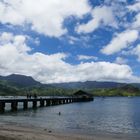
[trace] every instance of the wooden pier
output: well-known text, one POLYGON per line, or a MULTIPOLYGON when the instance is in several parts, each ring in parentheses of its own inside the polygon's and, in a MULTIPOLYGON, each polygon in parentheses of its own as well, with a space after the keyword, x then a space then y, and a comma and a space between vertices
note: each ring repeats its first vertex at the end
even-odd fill
POLYGON ((29 103, 32 103, 32 108, 36 109, 38 106, 37 107, 39 101, 39 107, 51 106, 56 105, 66 104, 71 103, 80 102, 84 102, 93 101, 94 98, 92 97, 88 98, 72 97, 61 97, 63 98, 57 97, 59 98, 44 98, 28 99, 0 99, 0 112, 4 112, 5 110, 6 104, 9 104, 10 102, 11 106, 11 111, 17 111, 18 109, 18 103, 23 103, 23 109, 25 110, 29 109, 28 108, 29 103))

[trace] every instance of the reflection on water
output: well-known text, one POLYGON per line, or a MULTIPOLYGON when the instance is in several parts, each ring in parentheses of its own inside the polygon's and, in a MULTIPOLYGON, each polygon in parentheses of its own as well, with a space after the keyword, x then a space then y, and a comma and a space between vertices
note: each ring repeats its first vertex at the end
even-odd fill
POLYGON ((29 125, 38 126, 46 128, 49 128, 53 130, 77 132, 93 133, 95 132, 114 133, 135 134, 140 134, 140 98, 138 97, 131 98, 123 97, 110 97, 106 98, 95 98, 94 102, 80 103, 76 103, 64 105, 40 108, 36 110, 20 111, 16 113, 8 113, 1 115, 0 114, 0 118, 1 122, 8 123, 13 123, 29 125), (58 115, 58 112, 61 112, 61 115, 58 115))

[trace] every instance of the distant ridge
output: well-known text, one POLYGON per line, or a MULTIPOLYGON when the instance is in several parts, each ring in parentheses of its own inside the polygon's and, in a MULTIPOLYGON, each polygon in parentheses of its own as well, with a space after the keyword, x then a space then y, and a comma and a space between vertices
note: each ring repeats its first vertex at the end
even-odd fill
POLYGON ((126 84, 124 83, 110 82, 103 82, 91 81, 88 81, 84 82, 74 82, 64 83, 50 84, 53 85, 55 87, 61 88, 72 89, 70 88, 75 89, 75 88, 82 89, 87 89, 102 88, 115 88, 120 87, 126 84))
POLYGON ((34 80, 32 77, 28 76, 21 75, 15 74, 11 74, 13 75, 5 76, 0 76, 0 80, 2 80, 6 81, 10 84, 23 87, 29 87, 34 86, 41 85, 41 83, 34 80))
POLYGON ((87 92, 87 93, 91 93, 94 96, 128 96, 140 96, 140 84, 138 83, 133 83, 129 84, 125 83, 109 82, 88 81, 84 82, 77 82, 61 83, 55 84, 57 83, 51 84, 42 84, 31 77, 29 76, 20 75, 16 74, 11 74, 13 75, 5 76, 0 76, 0 95, 8 95, 13 96, 17 95, 20 96, 27 95, 27 93, 33 94, 35 93, 42 96, 64 96, 73 95, 73 93, 78 92, 76 91, 83 90, 87 92))
MULTIPOLYGON (((102 89, 107 88, 118 88, 126 85, 126 83, 110 82, 102 82, 94 81, 78 82, 74 82, 62 83, 42 84, 39 82, 35 80, 30 76, 21 75, 15 74, 11 74, 13 75, 5 76, 0 76, 0 80, 8 82, 11 85, 13 85, 21 87, 32 87, 36 86, 45 87, 47 88, 48 87, 60 88, 67 89, 94 89, 98 88, 102 89)), ((138 83, 132 83, 130 84, 136 87, 140 88, 140 84, 138 83)))

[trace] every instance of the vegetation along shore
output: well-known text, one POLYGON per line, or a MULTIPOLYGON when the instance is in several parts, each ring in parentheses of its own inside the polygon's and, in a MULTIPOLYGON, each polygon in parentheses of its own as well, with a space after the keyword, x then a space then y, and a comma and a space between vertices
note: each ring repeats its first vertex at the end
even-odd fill
POLYGON ((28 94, 36 94, 39 96, 70 96, 74 93, 80 89, 85 90, 85 91, 90 93, 94 96, 140 96, 140 84, 134 84, 136 83, 128 84, 124 83, 106 82, 98 82, 94 81, 80 82, 67 83, 55 84, 42 84, 36 81, 31 77, 20 75, 9 75, 11 76, 2 77, 1 75, 0 80, 0 96, 25 96, 28 94))

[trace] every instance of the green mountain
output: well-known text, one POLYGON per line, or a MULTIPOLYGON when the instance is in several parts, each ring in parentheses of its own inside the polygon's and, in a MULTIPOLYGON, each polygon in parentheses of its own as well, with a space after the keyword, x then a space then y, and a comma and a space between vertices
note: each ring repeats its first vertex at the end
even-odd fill
POLYGON ((0 76, 0 95, 24 95, 37 93, 35 94, 40 95, 71 95, 75 92, 80 89, 84 90, 96 96, 139 96, 140 94, 140 84, 129 84, 113 82, 98 82, 94 81, 80 82, 62 83, 58 84, 42 84, 36 81, 31 77, 22 75, 18 75, 12 74, 14 75, 4 76, 0 76))
POLYGON ((135 85, 127 84, 121 87, 116 88, 102 89, 98 89, 90 90, 90 92, 96 96, 140 96, 140 89, 139 88, 134 86, 135 85))
POLYGON ((113 88, 120 87, 126 84, 124 83, 110 82, 103 82, 91 81, 88 81, 84 82, 74 82, 64 83, 50 84, 51 85, 55 87, 63 88, 68 89, 89 89, 104 88, 113 88))
POLYGON ((30 87, 34 86, 41 85, 41 83, 34 80, 32 77, 28 76, 13 74, 12 75, 6 76, 0 76, 0 80, 3 81, 7 81, 7 83, 9 83, 11 85, 22 87, 30 87))
POLYGON ((9 84, 13 86, 24 87, 32 87, 36 86, 47 87, 51 87, 67 89, 85 89, 102 88, 112 88, 119 87, 124 85, 126 84, 114 82, 100 82, 92 81, 80 82, 76 82, 62 83, 46 84, 42 84, 39 82, 33 79, 32 77, 28 76, 13 74, 12 75, 6 76, 0 76, 0 80, 2 81, 6 81, 9 84))
POLYGON ((19 89, 15 86, 10 85, 7 81, 4 81, 0 80, 0 95, 16 95, 19 91, 19 89))

